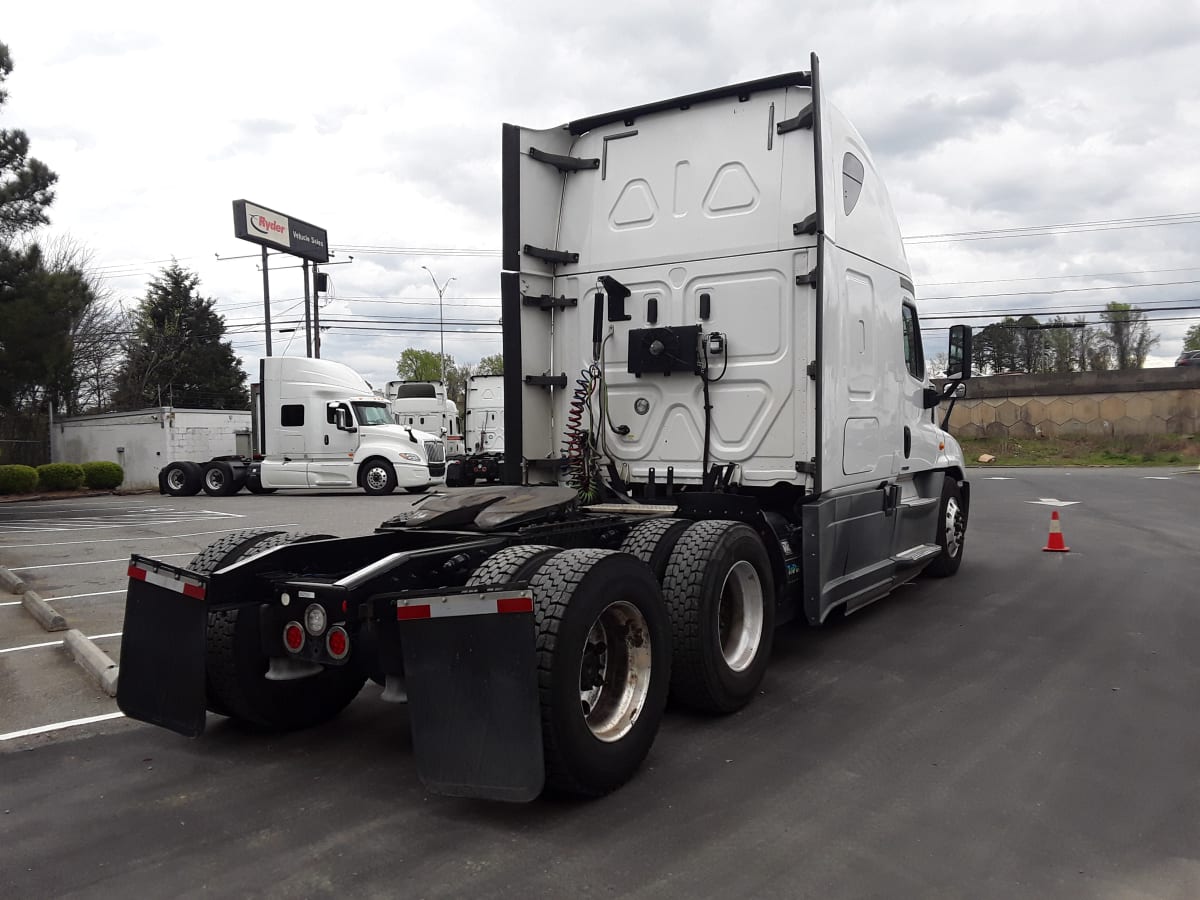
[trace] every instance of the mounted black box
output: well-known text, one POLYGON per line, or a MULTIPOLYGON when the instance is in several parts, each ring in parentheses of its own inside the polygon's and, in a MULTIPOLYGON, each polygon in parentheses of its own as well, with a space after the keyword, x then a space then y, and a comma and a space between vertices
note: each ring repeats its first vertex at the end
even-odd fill
POLYGON ((700 325, 690 325, 630 330, 629 335, 628 372, 637 375, 679 372, 698 375, 702 372, 699 351, 700 325))

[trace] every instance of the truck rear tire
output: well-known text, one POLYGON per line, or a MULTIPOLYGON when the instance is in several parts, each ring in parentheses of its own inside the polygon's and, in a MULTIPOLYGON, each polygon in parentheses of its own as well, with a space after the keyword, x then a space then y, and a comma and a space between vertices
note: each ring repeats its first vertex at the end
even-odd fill
POLYGON ((375 458, 364 463, 360 471, 359 481, 365 492, 369 495, 384 495, 391 494, 395 489, 397 482, 395 471, 391 463, 383 459, 375 458))
POLYGON ((200 491, 202 484, 202 470, 198 464, 188 461, 177 461, 169 464, 161 470, 161 488, 163 492, 171 496, 193 496, 200 491))
POLYGON ((942 578, 954 575, 961 565, 967 524, 967 515, 962 503, 961 491, 958 480, 948 473, 944 482, 938 516, 938 523, 936 541, 941 550, 940 554, 925 568, 924 573, 930 576, 942 578))
POLYGON ((241 486, 236 475, 232 464, 224 461, 212 461, 203 466, 202 486, 204 491, 211 496, 228 496, 237 492, 241 486))
MULTIPOLYGON (((320 673, 293 681, 269 681, 264 677, 270 662, 262 650, 258 607, 248 606, 233 610, 210 612, 208 621, 206 667, 211 709, 235 720, 259 728, 280 731, 301 729, 319 724, 336 716, 357 696, 367 677, 352 660, 348 665, 327 667, 320 673)), ((276 533, 241 549, 236 557, 227 556, 224 564, 260 553, 277 546, 331 536, 294 533, 276 533)))
POLYGON ((541 565, 532 576, 531 588, 535 602, 537 669, 547 787, 560 792, 597 797, 614 790, 634 775, 649 751, 660 725, 668 692, 670 664, 670 625, 659 586, 646 565, 628 554, 610 550, 572 549, 559 552, 541 565))
MULTIPOLYGON (((250 529, 230 533, 213 542, 191 559, 186 568, 192 572, 206 576, 219 569, 239 559, 251 551, 255 545, 266 539, 282 532, 270 530, 250 529)), ((210 711, 227 716, 231 714, 220 703, 206 679, 206 706, 210 711)), ((208 620, 212 622, 211 612, 208 620)))
POLYGON ((631 529, 622 544, 620 550, 631 554, 645 562, 661 583, 673 550, 683 532, 692 524, 691 520, 675 518, 656 518, 638 524, 631 529))
POLYGON ((679 538, 667 567, 662 588, 671 619, 673 647, 671 692, 674 699, 697 710, 720 713, 733 712, 748 703, 760 686, 769 663, 775 619, 775 595, 772 571, 764 544, 752 527, 734 521, 705 521, 693 523, 679 538))
POLYGON ((544 545, 519 545, 505 548, 494 554, 477 567, 465 584, 470 587, 505 584, 511 582, 528 580, 537 569, 547 560, 559 552, 561 548, 544 545))

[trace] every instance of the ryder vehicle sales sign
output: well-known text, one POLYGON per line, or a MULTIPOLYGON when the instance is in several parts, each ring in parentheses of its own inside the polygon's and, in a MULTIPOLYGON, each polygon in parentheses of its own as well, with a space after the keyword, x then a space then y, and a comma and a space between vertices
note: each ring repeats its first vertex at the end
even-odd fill
POLYGON ((233 201, 235 233, 237 238, 256 243, 319 263, 325 263, 329 260, 327 231, 311 224, 244 200, 233 201))

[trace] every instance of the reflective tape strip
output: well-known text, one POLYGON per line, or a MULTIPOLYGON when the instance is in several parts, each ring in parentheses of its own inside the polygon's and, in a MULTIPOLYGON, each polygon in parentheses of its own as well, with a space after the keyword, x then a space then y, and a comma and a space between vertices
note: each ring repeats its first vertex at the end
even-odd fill
POLYGON ((481 595, 470 594, 444 597, 440 602, 406 605, 401 600, 397 606, 397 620, 402 621, 437 618, 492 614, 497 613, 524 613, 533 611, 533 601, 530 595, 507 596, 481 595))
POLYGON ((128 569, 128 576, 133 579, 142 581, 180 593, 192 598, 200 600, 205 599, 205 589, 202 585, 154 572, 131 564, 128 569))

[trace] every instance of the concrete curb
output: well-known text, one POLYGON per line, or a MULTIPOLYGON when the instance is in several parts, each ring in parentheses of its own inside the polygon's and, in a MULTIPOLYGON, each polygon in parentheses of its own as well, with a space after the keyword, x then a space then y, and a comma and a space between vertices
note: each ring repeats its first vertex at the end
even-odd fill
POLYGON ((119 668, 115 662, 77 629, 71 629, 66 632, 64 644, 77 663, 95 679, 103 691, 110 697, 116 697, 119 668))
POLYGON ((27 589, 24 581, 13 573, 6 567, 0 565, 0 584, 11 593, 16 594, 21 594, 27 589))
POLYGON ((66 630, 68 626, 64 617, 53 608, 50 604, 34 591, 27 588, 22 597, 22 603, 24 607, 42 626, 46 631, 53 632, 66 630))

